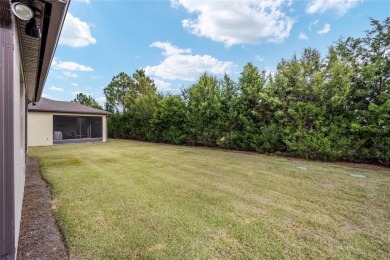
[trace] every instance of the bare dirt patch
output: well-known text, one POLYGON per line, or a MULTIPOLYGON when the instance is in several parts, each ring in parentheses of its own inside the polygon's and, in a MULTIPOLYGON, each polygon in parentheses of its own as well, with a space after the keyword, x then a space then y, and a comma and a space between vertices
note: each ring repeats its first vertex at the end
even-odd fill
POLYGON ((36 157, 29 157, 27 160, 26 177, 26 181, 23 205, 22 216, 17 259, 69 259, 67 249, 62 236, 55 221, 52 210, 52 203, 49 185, 42 179, 38 161, 36 157))

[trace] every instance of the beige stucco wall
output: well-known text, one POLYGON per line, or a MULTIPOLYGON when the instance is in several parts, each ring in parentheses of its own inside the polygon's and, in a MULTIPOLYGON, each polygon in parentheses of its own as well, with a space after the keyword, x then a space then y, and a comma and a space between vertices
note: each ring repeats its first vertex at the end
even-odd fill
POLYGON ((107 138, 108 134, 107 129, 107 116, 103 116, 103 121, 102 119, 103 123, 103 142, 107 142, 107 138))
MULTIPOLYGON (((92 116, 94 117, 102 115, 71 114, 63 113, 39 112, 36 112, 30 111, 28 113, 28 147, 37 146, 46 146, 53 145, 53 115, 78 116, 92 116)), ((103 131, 102 135, 103 139, 103 143, 107 141, 107 119, 104 114, 102 122, 103 124, 103 131)))
POLYGON ((37 112, 33 112, 29 111, 28 114, 28 139, 27 137, 29 147, 38 146, 46 146, 53 145, 53 113, 37 112))
POLYGON ((21 73, 21 67, 19 48, 19 41, 16 32, 14 35, 14 44, 15 42, 14 51, 14 94, 13 92, 14 105, 13 109, 14 115, 14 187, 15 209, 15 248, 17 248, 18 244, 23 198, 24 194, 25 178, 26 162, 25 139, 25 87, 21 73))

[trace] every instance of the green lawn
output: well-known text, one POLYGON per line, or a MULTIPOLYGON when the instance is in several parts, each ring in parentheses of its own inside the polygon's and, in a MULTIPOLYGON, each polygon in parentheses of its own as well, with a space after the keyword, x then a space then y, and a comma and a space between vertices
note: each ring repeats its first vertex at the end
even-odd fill
POLYGON ((39 157, 44 177, 52 186, 57 219, 68 241, 72 258, 90 259, 137 258, 160 259, 214 259, 239 258, 256 259, 273 258, 329 258, 348 259, 357 258, 390 259, 390 171, 379 172, 320 163, 288 160, 283 158, 256 154, 228 152, 217 150, 119 140, 111 140, 107 143, 81 144, 33 148, 28 151, 30 155, 39 157), (355 178, 349 174, 362 174, 368 178, 355 178))

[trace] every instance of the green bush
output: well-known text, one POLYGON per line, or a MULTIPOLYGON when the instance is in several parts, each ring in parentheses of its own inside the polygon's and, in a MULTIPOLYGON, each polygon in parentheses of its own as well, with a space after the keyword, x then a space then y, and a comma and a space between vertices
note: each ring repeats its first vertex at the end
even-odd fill
POLYGON ((153 81, 145 75, 144 70, 137 70, 132 78, 123 73, 119 74, 105 90, 107 101, 106 107, 118 112, 109 117, 108 132, 110 137, 135 139, 176 144, 198 145, 278 154, 329 161, 340 160, 375 163, 390 166, 390 73, 390 64, 388 57, 390 42, 390 18, 386 18, 382 24, 372 18, 371 23, 373 27, 363 38, 339 40, 335 45, 330 47, 326 58, 322 58, 317 50, 310 48, 305 49, 300 57, 294 56, 289 60, 284 59, 278 64, 276 73, 270 75, 249 63, 243 69, 237 83, 231 80, 227 74, 220 80, 204 73, 195 84, 183 90, 181 95, 162 95, 157 93, 153 81))

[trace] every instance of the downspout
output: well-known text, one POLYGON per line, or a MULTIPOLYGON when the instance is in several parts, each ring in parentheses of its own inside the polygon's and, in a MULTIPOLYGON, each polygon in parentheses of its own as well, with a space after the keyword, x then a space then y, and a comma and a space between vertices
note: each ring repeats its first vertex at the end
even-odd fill
POLYGON ((27 126, 28 122, 28 106, 30 102, 26 99, 25 102, 25 125, 24 123, 25 129, 25 158, 27 161, 28 151, 28 124, 27 126))

